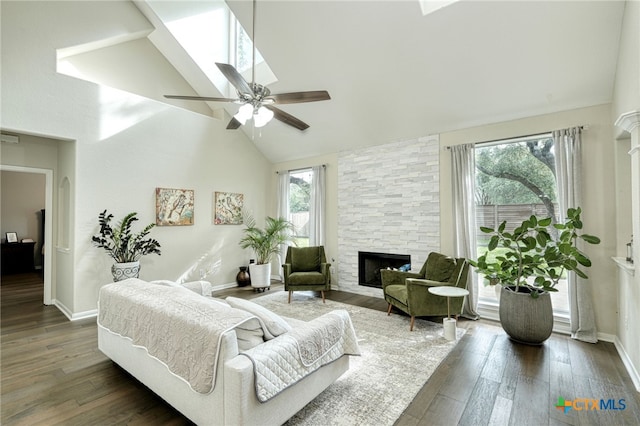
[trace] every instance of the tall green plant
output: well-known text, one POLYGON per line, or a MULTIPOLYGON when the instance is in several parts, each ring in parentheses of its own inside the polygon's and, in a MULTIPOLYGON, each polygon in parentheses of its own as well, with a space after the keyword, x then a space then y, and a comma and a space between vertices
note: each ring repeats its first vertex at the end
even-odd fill
POLYGON ((588 256, 575 246, 578 238, 590 244, 600 244, 600 238, 587 234, 578 234, 583 226, 580 216, 581 208, 568 208, 566 222, 552 225, 552 218, 539 219, 533 215, 512 232, 505 232, 506 221, 502 222, 496 230, 486 227, 480 227, 481 231, 491 235, 487 253, 479 257, 477 261, 468 261, 491 282, 498 282, 502 285, 515 286, 516 293, 523 286, 529 288, 533 297, 537 297, 541 291, 558 291, 555 287, 566 271, 572 271, 582 278, 589 278, 580 267, 589 268, 592 263, 588 256), (499 247, 504 254, 495 256, 495 260, 488 260, 489 253, 499 247), (558 239, 553 239, 549 231, 551 226, 558 230, 558 239), (526 281, 530 277, 534 278, 533 282, 526 281))
POLYGON ((99 234, 92 237, 92 241, 96 247, 105 249, 109 256, 113 258, 117 263, 125 263, 137 261, 144 255, 151 254, 161 254, 159 242, 152 238, 145 238, 150 232, 155 225, 154 223, 149 224, 141 231, 137 233, 133 233, 132 228, 132 224, 138 220, 136 212, 129 213, 112 228, 111 223, 114 216, 105 210, 98 215, 100 229, 99 234))
POLYGON ((239 243, 243 249, 250 248, 255 252, 257 264, 265 264, 270 262, 273 255, 278 253, 280 245, 293 242, 294 228, 292 223, 283 218, 277 218, 267 217, 265 220, 265 225, 264 229, 258 228, 253 217, 248 212, 243 212, 243 220, 245 224, 245 234, 239 243))

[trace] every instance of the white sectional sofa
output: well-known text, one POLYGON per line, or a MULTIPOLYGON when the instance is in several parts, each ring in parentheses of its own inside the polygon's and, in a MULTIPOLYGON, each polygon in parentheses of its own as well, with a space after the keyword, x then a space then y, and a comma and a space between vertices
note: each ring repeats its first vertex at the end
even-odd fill
MULTIPOLYGON (((288 325, 275 323, 284 320, 271 313, 261 319, 262 307, 250 312, 224 305, 178 286, 164 286, 133 279, 103 286, 100 292, 98 326, 98 346, 103 353, 175 408, 198 425, 278 425, 283 423, 339 378, 349 367, 349 354, 358 355, 357 341, 350 320, 344 311, 326 315, 308 323, 289 321, 288 325), (334 331, 336 321, 345 323, 344 336, 333 338, 328 344, 330 348, 314 358, 313 366, 307 359, 300 363, 292 361, 293 365, 276 366, 294 379, 280 385, 280 389, 259 390, 255 369, 261 368, 260 358, 291 358, 276 353, 281 350, 295 353, 298 346, 305 346, 297 340, 326 334, 329 327, 334 331), (185 373, 180 373, 180 362, 176 368, 172 364, 177 345, 181 350, 187 347, 185 373), (248 333, 256 334, 256 323, 264 330, 265 337, 257 342, 250 343, 237 336, 248 333), (208 343, 217 341, 215 358, 205 353, 199 345, 208 343), (213 376, 198 383, 187 375, 200 376, 201 370, 210 370, 213 376), (271 331, 276 325, 286 330, 275 337, 271 331), (187 329, 196 323, 196 332, 193 337, 187 329), (143 327, 140 338, 132 330, 137 327, 143 327), (212 323, 222 323, 222 329, 216 331, 212 323), (175 328, 183 321, 187 324, 186 328, 175 328), (157 331, 159 337, 148 337, 157 331), (236 314, 240 319, 228 319, 236 314)), ((277 375, 278 371, 271 371, 264 375, 277 375)))

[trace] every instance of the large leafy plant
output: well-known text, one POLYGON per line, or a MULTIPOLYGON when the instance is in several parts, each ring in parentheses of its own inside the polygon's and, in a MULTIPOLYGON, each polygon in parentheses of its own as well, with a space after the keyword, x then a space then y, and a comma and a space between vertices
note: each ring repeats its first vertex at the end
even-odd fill
POLYGON ((582 240, 590 244, 600 244, 600 239, 595 236, 579 233, 583 226, 580 216, 581 208, 568 208, 566 222, 553 224, 551 218, 538 219, 534 214, 511 232, 506 232, 506 221, 502 222, 497 229, 481 227, 482 232, 491 235, 486 253, 479 257, 477 261, 470 260, 470 264, 476 268, 490 283, 498 283, 504 286, 514 286, 517 293, 521 287, 526 287, 534 298, 544 291, 558 291, 555 287, 566 271, 572 271, 582 278, 588 278, 583 269, 591 266, 591 261, 587 255, 576 247, 577 240, 582 240), (492 257, 491 252, 499 248, 497 256, 492 257), (550 232, 554 227, 557 232, 550 232))
POLYGON ((265 225, 264 229, 257 227, 254 219, 250 213, 243 212, 243 220, 245 224, 245 234, 239 243, 243 249, 250 248, 255 252, 257 264, 265 264, 270 262, 273 255, 278 254, 280 245, 293 242, 294 228, 292 223, 283 218, 266 217, 265 221, 265 225))
POLYGON ((118 263, 125 263, 137 261, 144 255, 153 254, 161 255, 159 242, 152 238, 145 238, 150 232, 155 225, 154 223, 149 224, 140 232, 134 233, 132 229, 132 224, 138 220, 136 212, 129 213, 112 228, 111 223, 114 216, 105 210, 98 215, 100 229, 99 234, 92 237, 92 241, 96 247, 102 248, 118 263))

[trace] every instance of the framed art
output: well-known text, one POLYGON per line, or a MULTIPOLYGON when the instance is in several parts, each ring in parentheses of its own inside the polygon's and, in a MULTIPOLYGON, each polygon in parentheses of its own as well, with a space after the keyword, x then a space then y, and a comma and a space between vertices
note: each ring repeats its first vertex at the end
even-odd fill
POLYGON ((239 193, 219 192, 215 192, 214 201, 214 224, 219 225, 238 225, 243 223, 242 217, 243 201, 243 194, 239 193))
POLYGON ((194 190, 182 189, 156 188, 156 226, 181 226, 194 224, 194 190))
POLYGON ((15 232, 7 232, 6 235, 6 242, 9 243, 17 243, 18 241, 17 233, 15 232))

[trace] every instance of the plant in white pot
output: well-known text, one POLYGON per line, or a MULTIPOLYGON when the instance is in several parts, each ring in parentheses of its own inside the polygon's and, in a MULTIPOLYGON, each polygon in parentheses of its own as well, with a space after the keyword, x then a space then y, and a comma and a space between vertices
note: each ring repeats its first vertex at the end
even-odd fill
POLYGON ((105 249, 109 256, 113 258, 116 262, 112 267, 112 272, 114 281, 120 281, 129 278, 138 278, 140 266, 139 260, 142 256, 150 254, 161 254, 159 242, 152 238, 145 238, 150 232, 155 225, 153 222, 137 233, 133 233, 132 224, 138 220, 136 212, 129 213, 112 228, 111 223, 114 216, 112 214, 108 214, 106 209, 98 215, 100 229, 98 235, 92 236, 92 241, 96 247, 105 249))
POLYGON ((243 212, 243 220, 245 224, 244 236, 239 243, 243 249, 250 248, 254 251, 256 258, 256 263, 249 264, 249 269, 251 280, 251 285, 254 289, 263 290, 270 287, 271 265, 272 257, 278 253, 282 244, 294 243, 294 228, 292 223, 283 218, 266 217, 264 229, 257 227, 254 219, 250 213, 243 212))
POLYGON ((574 271, 579 278, 587 279, 588 275, 580 268, 587 268, 592 265, 588 256, 575 246, 578 239, 590 244, 600 244, 600 238, 590 235, 577 233, 582 229, 581 208, 569 208, 564 223, 552 224, 552 218, 539 219, 533 215, 510 233, 506 231, 506 221, 501 223, 497 229, 481 227, 481 231, 491 235, 487 252, 474 261, 468 260, 490 283, 498 283, 502 286, 499 313, 502 326, 510 337, 521 342, 531 344, 540 344, 550 336, 553 326, 553 313, 549 291, 557 291, 556 287, 567 271, 574 271), (495 250, 500 253, 492 257, 491 252, 495 250))

